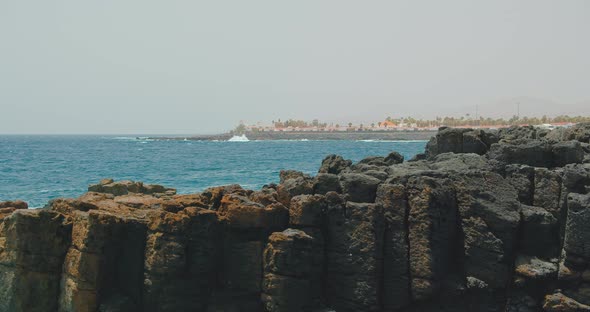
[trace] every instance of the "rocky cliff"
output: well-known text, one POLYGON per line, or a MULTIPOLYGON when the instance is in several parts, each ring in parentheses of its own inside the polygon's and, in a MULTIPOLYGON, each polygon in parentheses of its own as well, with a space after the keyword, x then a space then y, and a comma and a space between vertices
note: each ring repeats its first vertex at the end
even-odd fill
POLYGON ((211 188, 199 194, 177 195, 173 189, 128 181, 103 180, 78 199, 55 199, 43 209, 27 209, 25 202, 0 202, 0 311, 102 311, 341 311, 590 311, 590 125, 580 125, 573 129, 546 132, 531 127, 506 129, 497 132, 465 129, 443 129, 428 143, 426 152, 407 162, 395 152, 383 157, 369 157, 355 164, 336 155, 327 156, 315 177, 295 171, 281 171, 279 185, 270 184, 255 192, 236 185, 211 188))

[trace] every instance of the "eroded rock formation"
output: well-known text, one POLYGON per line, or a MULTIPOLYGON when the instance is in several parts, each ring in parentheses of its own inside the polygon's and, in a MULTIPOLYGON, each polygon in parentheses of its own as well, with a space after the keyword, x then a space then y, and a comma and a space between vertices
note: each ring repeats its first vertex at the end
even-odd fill
POLYGON ((270 184, 257 191, 246 190, 237 185, 210 188, 199 194, 177 195, 174 189, 130 181, 103 180, 78 199, 56 199, 42 209, 28 210, 25 202, 0 202, 0 312, 141 311, 273 311, 368 311, 590 311, 590 168, 588 124, 551 132, 528 127, 490 131, 443 128, 428 144, 425 153, 405 163, 399 153, 365 158, 356 164, 335 155, 327 156, 315 177, 296 171, 281 172, 279 185, 270 184))

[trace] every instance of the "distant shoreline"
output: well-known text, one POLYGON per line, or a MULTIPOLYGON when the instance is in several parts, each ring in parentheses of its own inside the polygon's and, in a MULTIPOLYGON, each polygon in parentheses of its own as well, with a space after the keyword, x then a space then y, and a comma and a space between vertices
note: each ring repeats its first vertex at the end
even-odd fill
MULTIPOLYGON (((436 134, 437 131, 427 130, 419 131, 364 131, 346 132, 310 131, 290 131, 280 132, 276 131, 268 132, 248 132, 244 135, 250 140, 403 140, 427 140, 436 134)), ((177 136, 149 137, 149 139, 158 140, 183 140, 206 141, 227 141, 234 135, 230 133, 223 133, 225 134, 186 136, 177 136)))

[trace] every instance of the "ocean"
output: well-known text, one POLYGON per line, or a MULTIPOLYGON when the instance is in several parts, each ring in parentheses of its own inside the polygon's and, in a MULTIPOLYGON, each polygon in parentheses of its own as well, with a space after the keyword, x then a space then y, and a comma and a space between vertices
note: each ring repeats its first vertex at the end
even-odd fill
POLYGON ((30 207, 42 207, 51 199, 62 197, 78 197, 86 191, 89 184, 96 183, 102 178, 127 179, 176 188, 180 194, 203 191, 207 187, 237 183, 248 189, 257 189, 266 184, 278 182, 280 169, 292 169, 315 175, 323 158, 329 154, 337 154, 354 161, 370 156, 384 156, 393 151, 399 152, 407 159, 423 151, 427 141, 261 141, 239 142, 139 140, 134 137, 94 136, 37 136, 13 135, 0 137, 0 201, 21 199, 28 202, 30 207))

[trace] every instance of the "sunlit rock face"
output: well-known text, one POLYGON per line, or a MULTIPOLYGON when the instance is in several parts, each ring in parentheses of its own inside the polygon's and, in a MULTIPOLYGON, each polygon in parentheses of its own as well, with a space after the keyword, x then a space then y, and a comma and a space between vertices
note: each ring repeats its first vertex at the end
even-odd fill
POLYGON ((157 311, 339 311, 590 311, 590 171, 587 124, 568 129, 550 132, 529 127, 491 131, 445 128, 432 138, 423 155, 407 162, 397 153, 367 158, 355 163, 332 154, 323 161, 316 177, 292 170, 281 171, 280 182, 252 192, 235 185, 210 188, 201 193, 178 195, 174 189, 131 181, 102 180, 77 199, 56 199, 42 209, 30 209, 21 201, 0 202, 0 312, 157 311))

